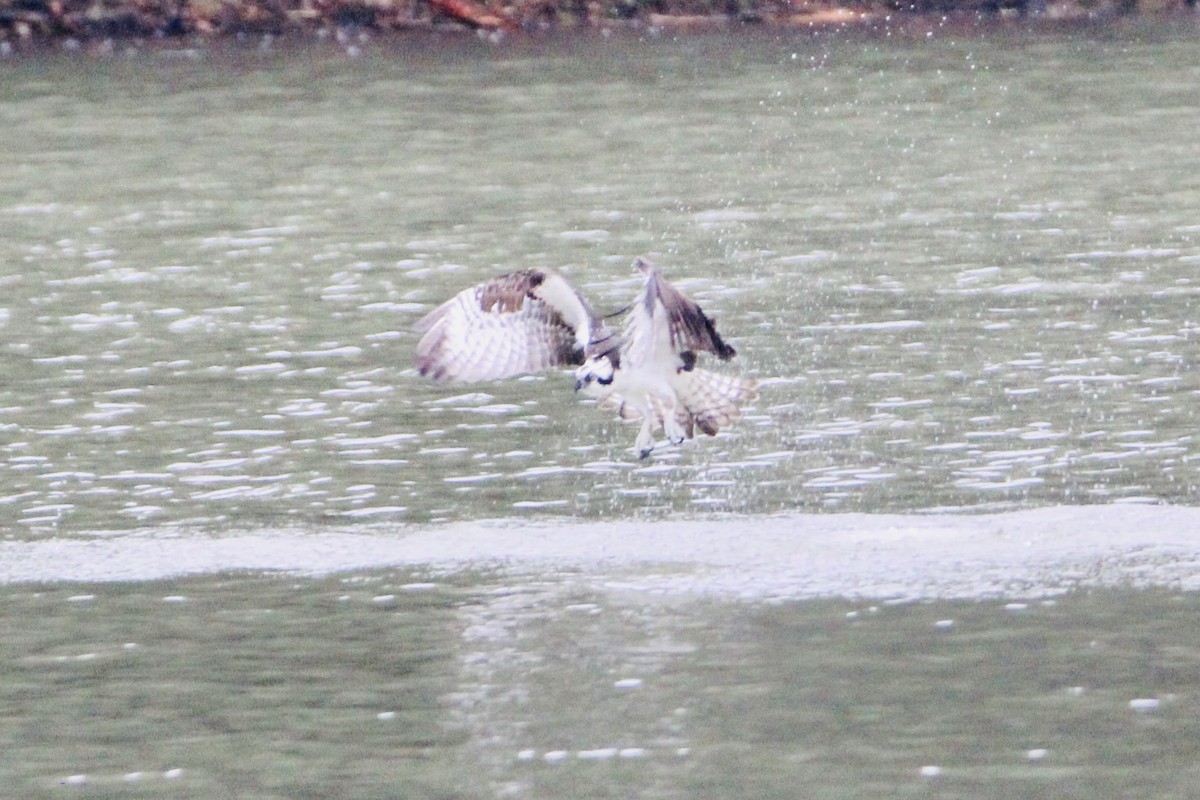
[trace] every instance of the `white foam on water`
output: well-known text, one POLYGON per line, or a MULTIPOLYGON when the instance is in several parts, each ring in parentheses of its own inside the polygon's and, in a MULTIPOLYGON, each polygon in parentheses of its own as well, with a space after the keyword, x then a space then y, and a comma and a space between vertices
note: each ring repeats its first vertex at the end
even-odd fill
POLYGON ((220 536, 178 529, 148 529, 129 535, 0 542, 0 582, 153 580, 177 575, 238 570, 273 570, 312 575, 391 567, 416 567, 442 573, 484 567, 503 569, 514 577, 550 574, 604 588, 654 593, 776 599, 840 596, 910 599, 944 597, 1032 597, 1056 594, 1078 586, 1157 585, 1200 591, 1200 508, 1134 504, 1093 506, 1060 506, 997 514, 820 514, 755 517, 721 516, 685 520, 547 521, 504 520, 424 526, 378 525, 341 530, 263 529, 220 536))

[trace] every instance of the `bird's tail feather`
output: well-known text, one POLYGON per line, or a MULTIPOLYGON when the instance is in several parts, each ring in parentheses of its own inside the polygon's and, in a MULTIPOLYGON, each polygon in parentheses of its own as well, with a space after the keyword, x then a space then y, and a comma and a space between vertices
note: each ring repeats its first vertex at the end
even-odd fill
MULTIPOLYGON (((675 419, 690 439, 697 428, 705 434, 713 436, 740 415, 742 405, 753 401, 758 396, 756 380, 699 369, 677 372, 670 382, 676 394, 675 419)), ((599 408, 615 410, 622 419, 631 420, 643 419, 643 411, 618 393, 611 393, 599 403, 599 408)), ((669 412, 668 406, 658 398, 650 398, 654 428, 663 428, 664 418, 669 412)))
POLYGON ((757 396, 757 382, 751 379, 699 369, 678 373, 673 381, 678 399, 676 418, 690 435, 694 427, 711 436, 716 435, 719 429, 731 423, 740 413, 741 406, 754 400, 757 396))

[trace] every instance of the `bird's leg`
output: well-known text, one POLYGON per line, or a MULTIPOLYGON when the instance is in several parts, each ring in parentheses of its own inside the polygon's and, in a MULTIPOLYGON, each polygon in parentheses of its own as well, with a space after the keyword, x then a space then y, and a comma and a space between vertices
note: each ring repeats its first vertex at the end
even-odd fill
POLYGON ((672 398, 668 400, 663 400, 657 410, 661 416, 664 433, 672 445, 681 445, 687 438, 686 432, 679 422, 675 410, 676 400, 672 398))
POLYGON ((672 445, 681 445, 686 439, 686 433, 683 427, 681 426, 673 413, 664 418, 664 432, 672 445))
POLYGON ((648 457, 654 448, 653 429, 653 423, 650 415, 646 415, 644 419, 635 443, 640 458, 644 459, 648 457))

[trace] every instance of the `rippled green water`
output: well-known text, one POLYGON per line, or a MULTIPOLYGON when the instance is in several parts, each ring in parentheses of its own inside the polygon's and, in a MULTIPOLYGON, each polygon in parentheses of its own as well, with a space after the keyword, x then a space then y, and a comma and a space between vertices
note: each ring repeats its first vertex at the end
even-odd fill
MULTIPOLYGON (((330 45, 34 57, 0 61, 0 535, 11 538, 188 524, 216 528, 560 514, 637 516, 668 511, 903 510, 1145 499, 1190 503, 1197 480, 1194 429, 1200 193, 1194 120, 1200 97, 1194 30, 964 31, 939 25, 871 34, 587 39, 492 46, 458 40, 365 42, 357 59, 330 45), (629 450, 635 432, 577 403, 563 378, 453 389, 426 385, 411 372, 412 322, 451 292, 498 271, 526 265, 562 267, 603 309, 622 307, 636 288, 628 262, 648 254, 712 312, 764 387, 759 404, 730 432, 637 462, 629 450)), ((220 575, 131 584, 7 586, 0 593, 0 782, 29 797, 738 797, 1185 797, 1196 782, 1196 597, 1172 591, 1080 590, 1060 598, 892 604, 837 600, 768 605, 689 600, 549 576, 425 575, 380 571, 313 579, 220 575)))
POLYGON ((368 42, 356 59, 335 47, 245 48, 11 59, 0 65, 0 335, 0 523, 10 535, 191 523, 221 525, 356 519, 420 520, 556 513, 590 515, 701 510, 878 509, 1155 498, 1189 503, 1195 490, 1200 167, 1194 136, 1200 86, 1193 31, 962 32, 933 23, 928 31, 539 42, 495 47, 475 42, 368 42), (450 293, 496 272, 529 265, 561 267, 605 310, 622 307, 636 289, 629 262, 646 253, 704 304, 742 354, 736 367, 765 381, 760 402, 730 432, 637 462, 630 449, 635 430, 577 403, 564 378, 464 387, 431 387, 411 373, 412 321, 450 293))
POLYGON ((1197 597, 1162 592, 1082 591, 1048 602, 950 602, 900 604, 824 601, 766 607, 705 603, 678 604, 537 586, 488 586, 485 575, 430 585, 420 575, 382 574, 315 581, 246 577, 193 578, 173 583, 0 588, 0 627, 4 640, 0 778, 19 797, 331 798, 758 798, 941 797, 954 798, 1179 798, 1195 787, 1199 667, 1197 597))

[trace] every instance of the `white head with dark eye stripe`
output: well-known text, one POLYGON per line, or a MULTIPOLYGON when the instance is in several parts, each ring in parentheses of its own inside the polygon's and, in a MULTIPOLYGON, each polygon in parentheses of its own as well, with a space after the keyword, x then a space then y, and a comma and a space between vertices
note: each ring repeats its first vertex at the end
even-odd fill
POLYGON ((614 371, 614 366, 608 355, 590 356, 576 371, 576 390, 592 396, 601 396, 607 393, 613 381, 614 371))

